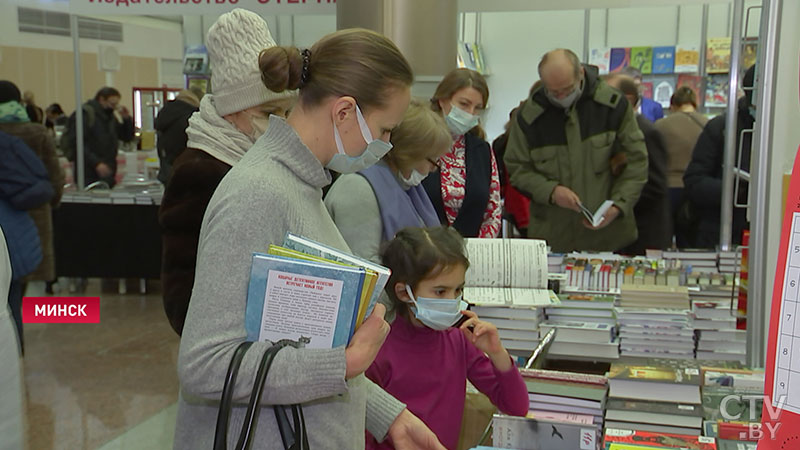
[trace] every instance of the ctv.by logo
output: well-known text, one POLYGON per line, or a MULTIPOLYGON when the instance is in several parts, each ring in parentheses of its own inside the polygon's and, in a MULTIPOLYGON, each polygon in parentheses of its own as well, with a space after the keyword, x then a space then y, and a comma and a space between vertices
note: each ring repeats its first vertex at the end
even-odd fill
POLYGON ((762 429, 761 418, 757 414, 757 402, 761 402, 763 411, 768 414, 770 421, 765 423, 770 440, 774 440, 781 425, 779 419, 786 401, 786 395, 780 395, 775 408, 769 398, 765 395, 739 395, 733 394, 724 397, 720 403, 720 412, 722 417, 727 421, 749 421, 748 430, 739 433, 739 440, 756 441, 766 438, 762 429), (749 418, 743 418, 741 413, 733 415, 728 412, 727 406, 732 400, 742 405, 749 401, 749 418))

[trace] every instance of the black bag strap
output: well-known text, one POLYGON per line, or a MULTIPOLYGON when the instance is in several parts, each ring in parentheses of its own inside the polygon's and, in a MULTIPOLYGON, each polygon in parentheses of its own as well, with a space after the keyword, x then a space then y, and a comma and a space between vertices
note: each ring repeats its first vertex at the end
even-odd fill
POLYGON ((248 341, 240 343, 235 350, 230 362, 226 376, 219 408, 216 426, 215 437, 213 450, 226 450, 227 435, 232 405, 233 393, 237 376, 241 363, 246 352, 253 343, 248 341))
MULTIPOLYGON (((265 351, 261 359, 242 426, 235 450, 244 450, 250 448, 251 443, 260 410, 260 403, 266 379, 275 356, 280 350, 288 346, 299 348, 302 344, 289 340, 281 340, 265 351)), ((214 450, 226 450, 227 436, 235 379, 244 354, 253 342, 244 342, 238 346, 234 353, 229 367, 218 416, 214 445, 214 450)), ((274 405, 274 411, 285 450, 309 450, 307 433, 301 405, 291 405, 293 424, 290 423, 283 405, 274 405)))

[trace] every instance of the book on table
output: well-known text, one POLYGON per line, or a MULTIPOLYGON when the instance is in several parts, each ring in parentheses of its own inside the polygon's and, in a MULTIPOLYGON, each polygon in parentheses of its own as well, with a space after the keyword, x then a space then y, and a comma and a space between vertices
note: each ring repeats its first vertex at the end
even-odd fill
POLYGON ((700 390, 701 380, 699 368, 693 362, 651 360, 640 363, 613 363, 608 373, 609 391, 609 397, 636 400, 674 402, 685 404, 701 404, 700 390))
POLYGON ((621 446, 620 448, 627 449, 626 445, 632 445, 639 446, 643 449, 662 448, 693 450, 716 450, 715 439, 704 436, 664 433, 659 433, 635 430, 611 428, 607 427, 605 431, 603 442, 605 446, 611 448, 615 445, 621 446))
POLYGON ((606 419, 614 421, 655 424, 661 424, 674 427, 701 428, 703 420, 703 410, 700 405, 682 404, 667 402, 645 401, 621 399, 609 399, 606 404, 606 419))
POLYGON ((593 450, 597 448, 600 440, 600 427, 596 424, 586 424, 573 421, 562 421, 542 418, 536 419, 495 414, 492 421, 493 425, 493 433, 492 438, 494 447, 521 450, 538 450, 542 449, 555 450, 567 450, 584 449, 593 450))
POLYGON ((470 266, 467 271, 463 297, 467 301, 476 306, 475 310, 495 315, 489 317, 518 318, 530 318, 530 310, 559 303, 558 297, 547 288, 548 278, 547 247, 545 241, 532 239, 484 239, 468 238, 466 242, 466 248, 470 261, 470 266))

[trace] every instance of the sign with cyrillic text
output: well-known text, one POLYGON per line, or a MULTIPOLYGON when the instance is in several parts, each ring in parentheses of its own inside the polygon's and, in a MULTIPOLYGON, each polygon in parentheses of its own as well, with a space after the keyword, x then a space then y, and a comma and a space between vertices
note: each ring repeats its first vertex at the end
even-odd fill
POLYGON ((211 15, 224 13, 240 7, 263 15, 329 14, 336 14, 336 0, 70 0, 70 13, 81 14, 104 15, 120 15, 124 14, 141 15, 211 15))
POLYGON ((23 323, 100 323, 100 297, 95 297, 23 297, 22 314, 23 323))

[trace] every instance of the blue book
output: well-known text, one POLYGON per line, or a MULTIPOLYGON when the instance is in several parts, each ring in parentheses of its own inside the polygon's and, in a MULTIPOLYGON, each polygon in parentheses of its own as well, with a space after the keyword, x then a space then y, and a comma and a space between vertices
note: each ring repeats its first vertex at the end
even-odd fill
POLYGON ((283 243, 283 247, 308 254, 343 263, 364 268, 376 272, 378 277, 368 308, 366 315, 370 314, 372 309, 377 302, 391 274, 391 270, 385 267, 368 260, 318 242, 287 232, 283 243))
POLYGON ((305 343, 306 348, 331 348, 347 345, 354 332, 365 273, 364 269, 254 253, 248 290, 245 320, 248 341, 277 341, 281 339, 289 339, 305 343))
POLYGON ((674 72, 675 58, 675 46, 666 46, 664 47, 653 47, 653 62, 652 73, 657 74, 669 74, 674 72))

